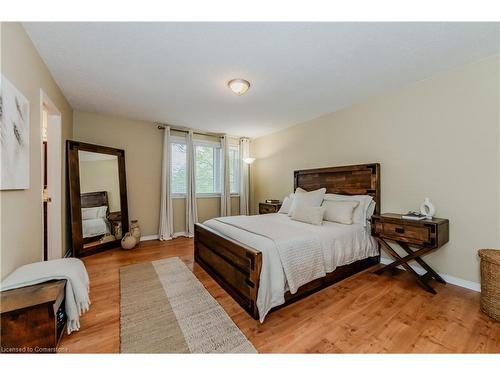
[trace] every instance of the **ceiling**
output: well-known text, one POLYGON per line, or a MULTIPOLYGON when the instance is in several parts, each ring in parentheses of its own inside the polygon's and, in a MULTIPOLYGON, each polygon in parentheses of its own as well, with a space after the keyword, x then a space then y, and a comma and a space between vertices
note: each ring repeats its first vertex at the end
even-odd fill
POLYGON ((102 113, 149 121, 157 121, 209 131, 256 137, 332 112, 373 95, 430 77, 440 71, 481 59, 500 51, 499 24, 495 23, 24 23, 24 27, 74 110, 102 113), (226 87, 231 78, 243 78, 251 81, 251 89, 239 98, 226 87))

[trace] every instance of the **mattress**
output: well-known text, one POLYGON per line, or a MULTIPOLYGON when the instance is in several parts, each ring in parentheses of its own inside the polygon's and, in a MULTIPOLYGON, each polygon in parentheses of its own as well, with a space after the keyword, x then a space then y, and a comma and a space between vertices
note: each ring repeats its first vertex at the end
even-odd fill
MULTIPOLYGON (((376 241, 370 234, 370 227, 359 224, 347 225, 324 221, 322 225, 314 225, 296 221, 284 214, 274 213, 276 214, 256 215, 251 217, 255 224, 261 222, 267 226, 267 232, 274 225, 281 228, 289 228, 290 236, 297 232, 306 233, 319 244, 323 255, 324 269, 327 273, 334 271, 337 267, 352 263, 359 260, 378 255, 378 247, 376 241)), ((264 230, 262 234, 257 233, 255 229, 249 230, 231 223, 231 218, 216 218, 204 222, 205 225, 233 239, 262 252, 262 266, 257 300, 257 304, 261 323, 267 314, 274 307, 285 303, 284 295, 289 290, 287 280, 276 242, 264 230)), ((302 259, 307 262, 308 258, 306 253, 302 259)))

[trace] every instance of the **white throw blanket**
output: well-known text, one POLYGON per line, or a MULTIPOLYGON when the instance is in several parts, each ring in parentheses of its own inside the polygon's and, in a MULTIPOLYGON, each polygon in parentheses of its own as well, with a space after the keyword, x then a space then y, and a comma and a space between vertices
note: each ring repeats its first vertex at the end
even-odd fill
POLYGON ((296 293, 299 287, 315 279, 326 276, 325 262, 321 242, 318 236, 314 233, 305 229, 297 228, 291 229, 287 223, 280 223, 271 215, 260 215, 258 216, 240 216, 224 217, 213 219, 221 222, 258 235, 271 239, 274 243, 278 252, 289 289, 292 294, 296 293))
POLYGON ((57 279, 63 279, 67 280, 65 290, 65 310, 68 318, 67 325, 67 332, 78 331, 80 327, 79 316, 89 310, 90 301, 88 293, 89 291, 89 280, 87 272, 82 261, 75 258, 65 258, 50 261, 33 263, 19 267, 2 281, 0 290, 4 291, 57 279))

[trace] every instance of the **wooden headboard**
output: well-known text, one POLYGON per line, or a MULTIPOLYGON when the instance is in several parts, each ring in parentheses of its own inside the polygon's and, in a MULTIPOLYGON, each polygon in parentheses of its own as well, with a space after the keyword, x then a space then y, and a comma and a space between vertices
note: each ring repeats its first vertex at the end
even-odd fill
POLYGON ((82 193, 80 194, 81 200, 81 208, 88 208, 93 207, 108 206, 108 212, 109 210, 108 196, 106 191, 98 191, 100 192, 96 192, 82 193))
POLYGON ((371 195, 376 203, 375 214, 380 214, 380 163, 373 163, 371 164, 366 164, 323 168, 294 171, 294 190, 299 187, 309 191, 325 187, 327 193, 347 195, 371 195))

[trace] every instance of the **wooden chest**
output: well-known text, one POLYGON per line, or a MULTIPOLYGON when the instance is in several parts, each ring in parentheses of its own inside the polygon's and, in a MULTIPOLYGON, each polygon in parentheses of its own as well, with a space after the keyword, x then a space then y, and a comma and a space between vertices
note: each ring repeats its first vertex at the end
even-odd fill
POLYGON ((0 293, 1 338, 0 349, 2 353, 55 353, 57 345, 64 331, 66 323, 66 316, 64 308, 65 286, 66 280, 55 280, 39 284, 6 291, 0 293))

